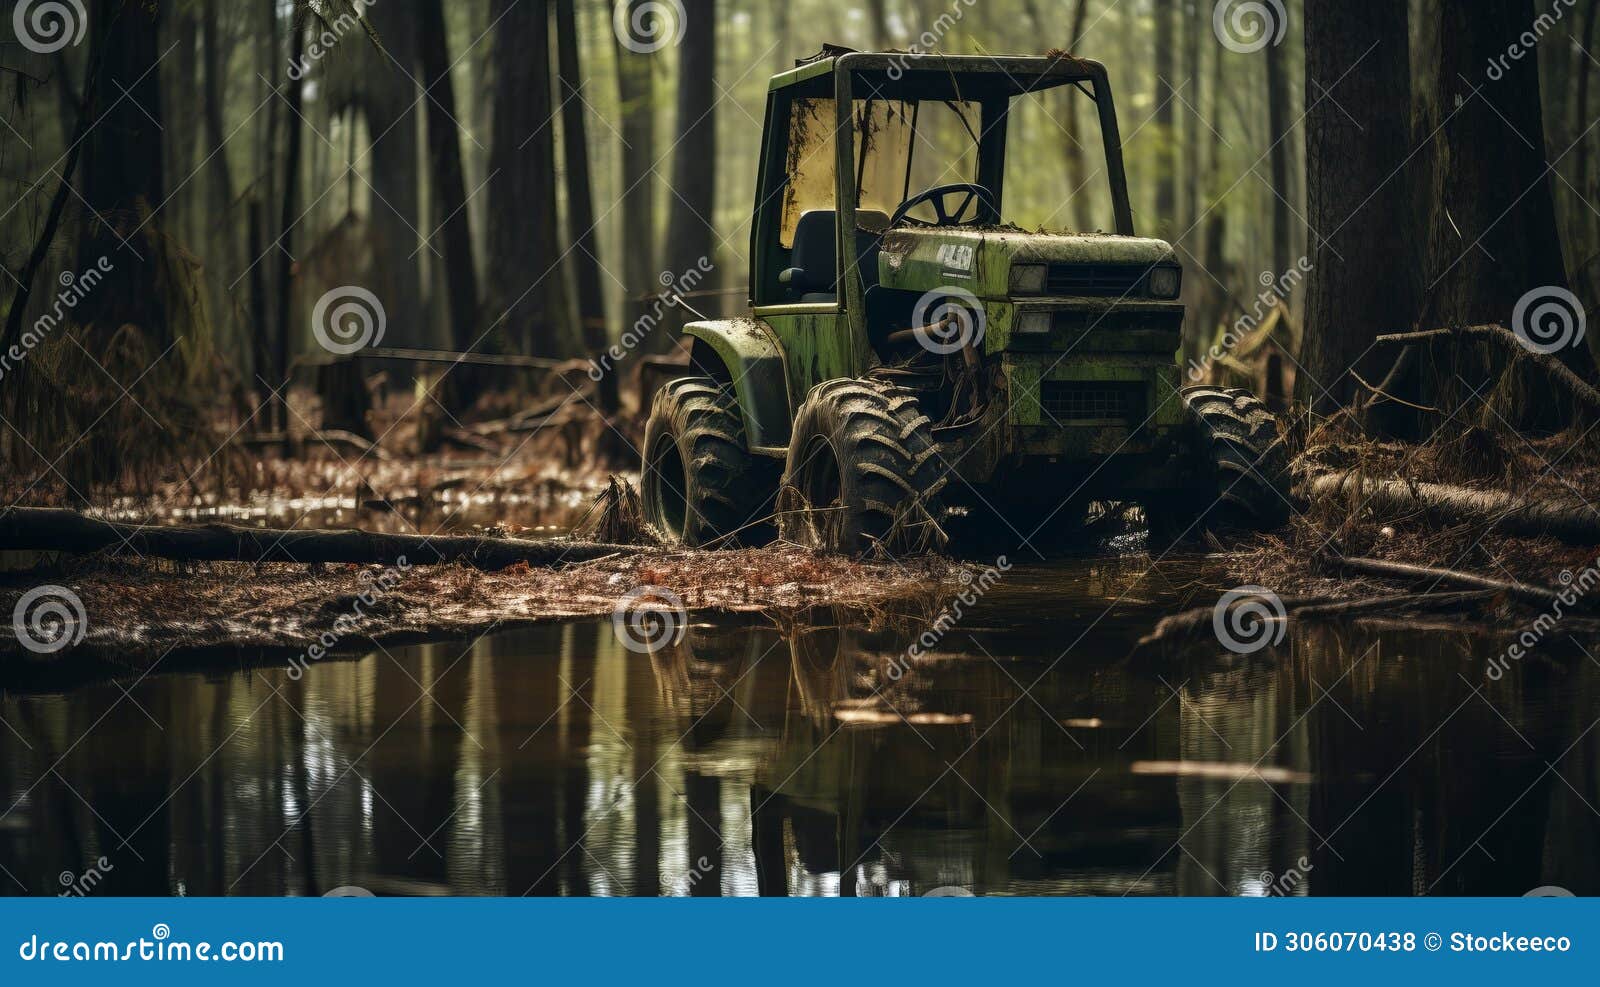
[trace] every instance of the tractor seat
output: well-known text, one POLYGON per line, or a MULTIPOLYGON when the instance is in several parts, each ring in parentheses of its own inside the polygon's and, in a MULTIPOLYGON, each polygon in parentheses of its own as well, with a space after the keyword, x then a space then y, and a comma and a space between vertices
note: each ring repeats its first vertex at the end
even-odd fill
MULTIPOLYGON (((836 215, 835 210, 808 210, 801 215, 796 226, 790 260, 791 272, 788 288, 803 303, 813 302, 832 303, 837 301, 837 259, 835 233, 836 215)), ((872 210, 857 210, 858 230, 856 234, 857 257, 862 264, 862 271, 869 285, 876 282, 876 249, 883 230, 888 226, 887 214, 872 210)))

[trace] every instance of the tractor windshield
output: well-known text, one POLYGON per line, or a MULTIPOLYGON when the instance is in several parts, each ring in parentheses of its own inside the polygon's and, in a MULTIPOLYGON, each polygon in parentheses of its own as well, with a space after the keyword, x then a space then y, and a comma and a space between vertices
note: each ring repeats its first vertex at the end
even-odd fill
MULTIPOLYGON (((969 101, 877 99, 854 100, 856 205, 861 226, 885 222, 900 204, 915 193, 936 185, 976 181, 980 122, 979 106, 969 101)), ((800 215, 813 209, 832 209, 835 192, 834 100, 827 98, 796 99, 790 120, 788 181, 780 230, 780 245, 791 248, 800 215)))

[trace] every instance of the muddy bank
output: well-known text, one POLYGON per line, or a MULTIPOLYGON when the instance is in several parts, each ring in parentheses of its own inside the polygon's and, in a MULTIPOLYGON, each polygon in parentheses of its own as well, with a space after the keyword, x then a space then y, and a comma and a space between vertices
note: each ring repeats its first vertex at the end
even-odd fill
POLYGON ((857 607, 867 614, 921 616, 959 585, 960 567, 943 559, 927 558, 897 563, 860 562, 788 548, 716 552, 659 552, 597 559, 556 570, 517 566, 492 573, 455 565, 382 566, 215 563, 183 566, 158 562, 102 561, 66 574, 13 576, 0 586, 0 607, 9 614, 21 607, 28 615, 19 633, 0 636, 0 675, 7 678, 78 661, 146 669, 173 651, 214 647, 303 651, 313 660, 376 641, 438 635, 462 635, 556 619, 622 613, 623 631, 642 639, 679 625, 691 613, 792 612, 825 605, 857 607))

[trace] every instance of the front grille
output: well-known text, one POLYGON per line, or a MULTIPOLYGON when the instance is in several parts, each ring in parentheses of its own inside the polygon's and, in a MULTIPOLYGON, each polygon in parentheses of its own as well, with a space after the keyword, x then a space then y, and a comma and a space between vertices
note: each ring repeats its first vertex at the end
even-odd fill
POLYGON ((1144 385, 1140 383, 1117 383, 1054 381, 1046 381, 1041 384, 1040 397, 1041 406, 1047 417, 1057 422, 1112 421, 1136 424, 1144 418, 1144 385))
POLYGON ((1131 296, 1149 268, 1139 265, 1062 263, 1050 264, 1045 287, 1048 294, 1059 295, 1110 297, 1131 296))

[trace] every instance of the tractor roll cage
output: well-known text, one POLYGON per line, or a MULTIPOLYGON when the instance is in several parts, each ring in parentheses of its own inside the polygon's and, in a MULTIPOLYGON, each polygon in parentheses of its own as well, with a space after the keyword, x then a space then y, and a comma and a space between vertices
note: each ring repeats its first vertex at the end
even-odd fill
MULTIPOLYGON (((856 215, 856 140, 853 99, 966 101, 981 107, 978 164, 980 180, 1002 202, 1007 114, 1013 97, 1074 84, 1092 100, 1097 108, 1117 234, 1134 236, 1116 112, 1106 70, 1101 63, 1068 55, 1053 57, 1004 57, 852 52, 817 58, 770 80, 765 131, 767 144, 760 155, 756 208, 751 227, 752 290, 778 260, 777 228, 789 133, 788 127, 773 124, 786 119, 795 99, 832 98, 835 109, 835 150, 836 256, 842 259, 838 299, 844 315, 854 324, 862 311, 863 279, 860 271, 842 260, 853 255, 856 215)), ((864 324, 853 328, 864 334, 864 324)))

